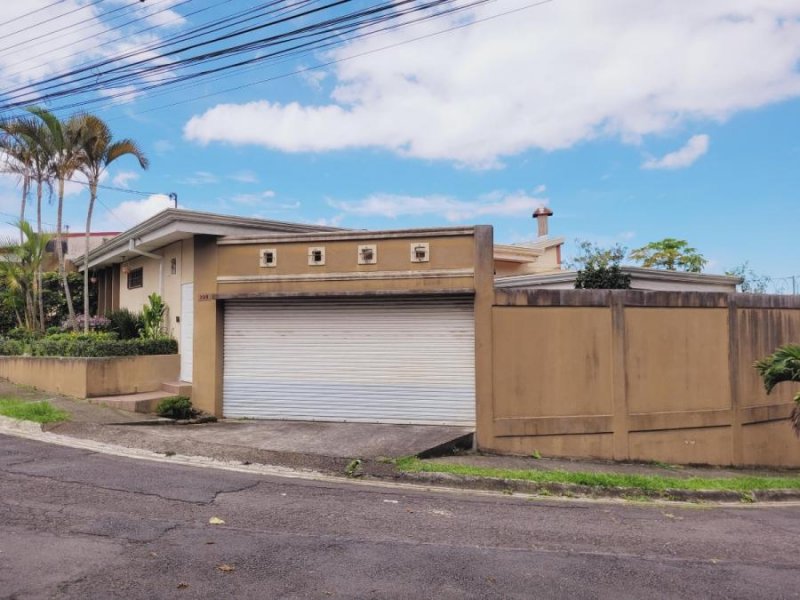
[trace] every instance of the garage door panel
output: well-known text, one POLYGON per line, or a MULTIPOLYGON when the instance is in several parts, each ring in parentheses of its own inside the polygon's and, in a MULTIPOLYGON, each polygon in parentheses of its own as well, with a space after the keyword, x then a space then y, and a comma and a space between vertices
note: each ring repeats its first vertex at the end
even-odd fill
POLYGON ((290 302, 230 302, 226 304, 224 388, 224 415, 230 417, 243 417, 384 422, 473 424, 475 416, 473 311, 470 300, 459 301, 450 299, 446 301, 367 301, 345 302, 294 300, 290 302))

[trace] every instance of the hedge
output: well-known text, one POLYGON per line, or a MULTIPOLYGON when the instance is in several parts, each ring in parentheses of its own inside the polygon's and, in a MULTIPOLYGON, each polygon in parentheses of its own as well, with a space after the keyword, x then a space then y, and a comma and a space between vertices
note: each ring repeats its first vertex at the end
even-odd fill
POLYGON ((178 350, 177 340, 167 338, 151 340, 139 339, 124 340, 96 338, 97 337, 74 336, 53 336, 36 341, 31 344, 30 349, 33 356, 90 357, 104 357, 150 355, 177 354, 178 350))

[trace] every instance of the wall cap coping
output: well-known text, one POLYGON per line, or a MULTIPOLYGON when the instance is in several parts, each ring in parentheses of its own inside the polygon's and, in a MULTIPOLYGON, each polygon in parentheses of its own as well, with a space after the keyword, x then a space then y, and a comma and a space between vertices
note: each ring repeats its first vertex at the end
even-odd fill
POLYGON ((288 234, 284 233, 267 234, 267 233, 256 236, 231 236, 218 239, 218 245, 240 245, 288 242, 299 242, 306 243, 330 241, 370 240, 416 238, 459 236, 469 236, 474 234, 476 227, 450 227, 446 228, 429 228, 407 229, 375 231, 366 230, 336 231, 288 234))

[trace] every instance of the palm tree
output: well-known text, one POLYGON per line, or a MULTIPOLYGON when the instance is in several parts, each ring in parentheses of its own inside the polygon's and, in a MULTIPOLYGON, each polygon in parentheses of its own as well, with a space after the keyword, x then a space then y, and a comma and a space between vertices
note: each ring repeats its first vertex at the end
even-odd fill
MULTIPOLYGON (((32 162, 35 145, 30 143, 20 132, 20 119, 8 119, 0 122, 0 151, 3 155, 5 160, 2 169, 5 173, 10 173, 20 176, 22 183, 22 195, 20 213, 20 222, 25 221, 25 211, 31 183, 32 162)), ((20 229, 20 236, 24 235, 20 229)), ((20 237, 20 243, 24 239, 20 237)))
POLYGON ((135 157, 142 169, 148 169, 149 161, 134 140, 128 139, 113 141, 113 136, 107 124, 99 117, 92 115, 81 115, 81 146, 83 159, 79 168, 88 180, 90 196, 86 222, 85 235, 84 273, 84 331, 88 334, 89 326, 89 251, 91 224, 98 186, 101 176, 110 165, 119 158, 128 155, 135 157))
MULTIPOLYGON (((800 383, 800 345, 786 345, 779 348, 772 354, 754 364, 763 380, 768 395, 778 383, 790 381, 800 383)), ((800 437, 800 391, 794 397, 795 404, 790 419, 796 434, 800 437)))
POLYGON ((81 132, 82 116, 73 116, 63 122, 52 113, 42 108, 34 107, 27 110, 41 121, 46 134, 52 176, 57 185, 57 196, 56 245, 59 274, 61 278, 67 304, 69 321, 75 323, 75 313, 67 278, 62 241, 64 186, 66 181, 70 179, 81 166, 84 159, 81 144, 81 132))
MULTIPOLYGON (((36 233, 42 236, 42 201, 44 189, 48 188, 49 196, 52 197, 52 190, 51 147, 47 128, 38 120, 34 118, 18 118, 13 121, 13 133, 17 140, 28 149, 30 184, 36 182, 36 233)), ((36 275, 36 296, 39 313, 39 323, 41 327, 45 328, 42 276, 41 265, 36 275)))

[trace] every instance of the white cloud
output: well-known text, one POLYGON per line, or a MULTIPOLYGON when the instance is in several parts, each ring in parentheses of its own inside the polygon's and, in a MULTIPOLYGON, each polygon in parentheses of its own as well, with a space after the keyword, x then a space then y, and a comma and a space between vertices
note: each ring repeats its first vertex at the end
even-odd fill
POLYGON ((112 181, 113 185, 121 187, 126 187, 133 181, 139 178, 139 174, 133 171, 120 171, 113 177, 112 181))
POLYGON ((322 90, 322 83, 328 75, 326 71, 311 68, 306 65, 300 65, 298 68, 297 73, 308 86, 316 91, 322 90))
POLYGON ((638 143, 644 135, 664 133, 698 120, 724 121, 733 113, 800 96, 800 4, 795 0, 711 0, 680 4, 634 0, 572 0, 547 4, 381 52, 365 53, 439 31, 469 19, 481 19, 528 4, 528 0, 509 0, 503 4, 487 3, 453 17, 433 19, 409 28, 362 38, 331 52, 326 61, 361 55, 335 65, 335 84, 328 101, 321 104, 282 103, 265 100, 243 104, 220 104, 190 119, 183 130, 186 138, 202 144, 217 142, 258 145, 287 152, 316 152, 355 148, 381 148, 408 157, 447 160, 476 167, 497 166, 503 158, 534 147, 552 152, 600 136, 614 137, 629 143, 638 143))
POLYGON ((329 205, 344 213, 359 216, 377 216, 392 219, 407 216, 439 216, 450 222, 463 222, 487 217, 528 216, 538 207, 547 204, 547 199, 538 197, 519 191, 508 194, 498 191, 483 195, 476 200, 460 200, 451 196, 439 195, 416 196, 381 193, 371 195, 361 200, 353 201, 328 200, 329 205))
POLYGON ((275 197, 275 192, 271 190, 267 190, 261 193, 245 194, 238 194, 231 197, 230 200, 237 204, 251 206, 256 206, 265 204, 269 200, 275 197))
POLYGON ((157 140, 154 144, 154 148, 157 154, 162 155, 170 152, 175 149, 174 144, 168 140, 163 139, 161 140, 157 140))
POLYGON ((214 184, 219 182, 219 177, 212 173, 205 171, 196 171, 193 175, 180 180, 179 183, 187 185, 194 185, 198 186, 205 185, 214 184))
POLYGON ((702 134, 692 136, 683 147, 660 158, 651 158, 647 160, 642 164, 642 168, 647 169, 680 169, 691 165, 708 151, 710 140, 708 135, 702 134))
POLYGON ((258 177, 255 173, 251 171, 243 170, 228 176, 229 179, 242 183, 248 184, 249 183, 258 183, 258 177))
POLYGON ((174 206, 173 201, 165 194, 155 194, 141 200, 133 200, 125 201, 105 212, 98 225, 98 229, 117 230, 125 230, 164 210, 174 206))

